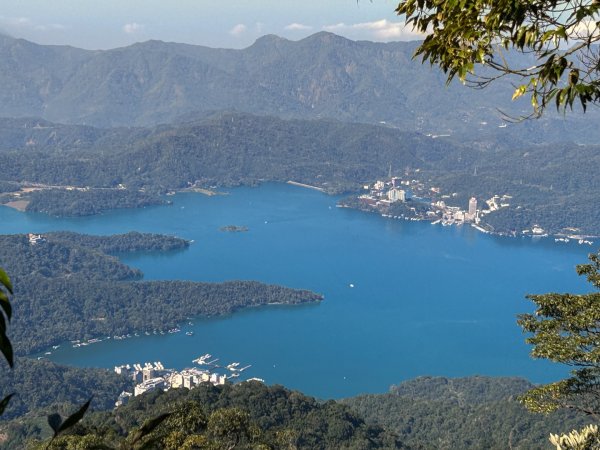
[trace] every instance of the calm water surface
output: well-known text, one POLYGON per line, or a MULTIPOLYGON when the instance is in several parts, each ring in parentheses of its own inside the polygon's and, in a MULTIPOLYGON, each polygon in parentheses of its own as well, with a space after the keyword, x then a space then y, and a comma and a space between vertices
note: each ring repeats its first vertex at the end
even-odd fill
POLYGON ((175 235, 196 241, 188 250, 166 254, 127 255, 123 261, 144 271, 146 279, 180 279, 206 281, 249 279, 314 290, 325 295, 324 303, 297 307, 273 306, 244 311, 227 317, 198 320, 183 329, 195 331, 191 338, 183 333, 109 341, 75 350, 65 344, 50 357, 55 361, 80 366, 111 367, 117 364, 160 360, 168 367, 182 368, 191 365, 191 359, 208 352, 226 362, 237 361, 252 365, 247 376, 258 377, 324 398, 349 396, 364 392, 384 392, 392 384, 420 375, 464 376, 477 374, 523 376, 540 383, 564 377, 565 367, 530 359, 523 335, 515 322, 516 315, 533 309, 524 294, 554 291, 586 291, 585 281, 575 276, 574 265, 584 262, 592 247, 558 244, 549 239, 515 239, 486 236, 469 227, 445 227, 386 219, 374 215, 335 207, 337 198, 289 185, 269 184, 256 188, 236 188, 225 196, 208 197, 198 194, 177 194, 173 205, 109 213, 101 216, 71 219, 57 219, 0 208, 0 233, 44 232, 63 229, 92 234, 113 234, 134 230, 175 235), (219 232, 219 227, 231 224, 248 226, 248 233, 219 232))

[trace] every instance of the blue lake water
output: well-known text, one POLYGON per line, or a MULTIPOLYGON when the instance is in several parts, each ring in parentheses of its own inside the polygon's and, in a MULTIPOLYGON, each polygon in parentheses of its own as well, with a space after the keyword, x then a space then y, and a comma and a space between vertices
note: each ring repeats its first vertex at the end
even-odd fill
POLYGON ((193 358, 208 352, 226 362, 237 361, 252 365, 246 376, 264 378, 268 384, 279 383, 322 398, 351 396, 363 392, 385 392, 391 384, 420 375, 463 376, 476 374, 522 376, 536 382, 547 382, 565 375, 566 367, 530 359, 521 329, 516 324, 516 314, 531 311, 533 305, 523 297, 528 293, 588 290, 584 280, 575 275, 574 265, 586 262, 586 255, 596 247, 559 244, 550 239, 501 238, 482 234, 470 227, 445 227, 387 219, 371 214, 335 207, 337 198, 306 189, 280 184, 267 184, 257 188, 230 189, 230 195, 209 197, 198 194, 179 194, 171 198, 174 205, 114 212, 94 217, 61 219, 0 208, 0 233, 43 232, 62 229, 92 234, 113 234, 134 230, 175 235, 196 241, 188 250, 165 254, 126 255, 125 262, 144 271, 146 279, 180 279, 206 281, 249 279, 314 290, 325 295, 324 303, 297 307, 273 306, 248 310, 226 317, 197 320, 183 331, 193 330, 195 335, 144 336, 121 341, 112 340, 77 349, 64 345, 50 357, 54 361, 80 366, 111 367, 117 364, 160 360, 168 367, 189 367, 193 358), (249 232, 233 233, 219 231, 219 227, 231 224, 248 226, 249 232))

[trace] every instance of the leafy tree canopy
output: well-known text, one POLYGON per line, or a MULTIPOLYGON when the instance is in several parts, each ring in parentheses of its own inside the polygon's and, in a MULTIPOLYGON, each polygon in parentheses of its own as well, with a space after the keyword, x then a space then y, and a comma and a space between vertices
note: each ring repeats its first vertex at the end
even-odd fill
MULTIPOLYGON (((522 400, 529 409, 541 412, 547 412, 562 408, 568 408, 582 411, 598 419, 600 414, 600 291, 580 295, 552 293, 540 295, 532 295, 528 297, 536 304, 537 308, 533 314, 524 314, 520 316, 518 322, 525 332, 532 333, 527 342, 533 345, 532 356, 566 364, 573 367, 570 378, 534 388, 525 395, 522 400)), ((596 254, 589 255, 590 263, 577 266, 577 274, 585 276, 596 289, 600 289, 600 256, 596 254)))
POLYGON ((548 105, 555 104, 558 109, 573 108, 573 103, 578 101, 583 108, 600 100, 600 51, 595 44, 600 38, 600 33, 598 29, 600 2, 593 0, 402 0, 395 11, 406 16, 406 24, 428 35, 416 51, 424 60, 439 66, 448 76, 448 82, 457 75, 461 81, 479 86, 485 86, 493 80, 510 75, 520 80, 513 95, 513 100, 525 94, 530 94, 534 116, 539 116, 548 105), (526 54, 533 58, 512 58, 511 49, 526 54), (475 66, 482 66, 493 69, 475 73, 475 66))

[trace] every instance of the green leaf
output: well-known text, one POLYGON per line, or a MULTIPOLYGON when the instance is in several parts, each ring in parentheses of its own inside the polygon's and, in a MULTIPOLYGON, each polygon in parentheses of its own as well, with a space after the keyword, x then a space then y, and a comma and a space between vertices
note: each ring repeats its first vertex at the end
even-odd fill
POLYGON ((512 98, 513 101, 518 98, 522 96, 526 91, 527 87, 527 85, 520 85, 514 92, 512 98))
POLYGON ((11 368, 14 366, 14 360, 12 344, 6 335, 3 331, 0 335, 0 350, 4 356, 8 363, 11 368))
POLYGON ((9 321, 10 321, 12 314, 12 308, 8 297, 5 292, 4 292, 0 290, 0 306, 3 310, 9 321))
POLYGON ((3 315, 1 313, 0 316, 0 333, 5 334, 7 330, 6 321, 3 315))
POLYGON ((0 402, 0 414, 1 416, 4 412, 9 403, 10 399, 13 397, 14 393, 12 393, 8 395, 1 401, 0 402))
POLYGON ((13 293, 13 288, 10 280, 8 276, 4 270, 0 268, 0 282, 12 295, 13 293))
POLYGON ((171 413, 165 413, 145 422, 141 428, 137 432, 133 440, 132 441, 132 445, 139 441, 141 439, 149 434, 161 424, 167 418, 173 414, 171 413))
POLYGON ((54 437, 58 436, 59 430, 59 429, 62 423, 62 419, 60 415, 56 413, 54 413, 47 416, 47 421, 49 426, 50 426, 54 433, 54 437))
POLYGON ((90 405, 93 397, 92 397, 78 410, 67 418, 64 422, 60 425, 56 434, 57 434, 73 426, 82 419, 90 405))

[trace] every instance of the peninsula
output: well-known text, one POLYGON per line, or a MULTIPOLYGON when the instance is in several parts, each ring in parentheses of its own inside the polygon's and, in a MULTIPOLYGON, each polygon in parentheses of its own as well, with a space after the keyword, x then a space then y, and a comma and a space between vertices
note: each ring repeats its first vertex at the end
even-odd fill
POLYGON ((1 266, 9 273, 15 286, 14 319, 11 325, 11 338, 16 344, 16 354, 23 355, 45 350, 68 341, 93 343, 108 336, 120 336, 163 331, 176 328, 190 317, 211 316, 229 314, 243 308, 277 304, 297 304, 320 301, 324 297, 311 291, 294 289, 252 281, 231 281, 220 283, 209 283, 186 281, 139 281, 144 276, 140 270, 130 267, 108 253, 115 253, 185 249, 190 243, 176 237, 139 233, 108 236, 92 236, 61 232, 41 234, 0 235, 1 266))

